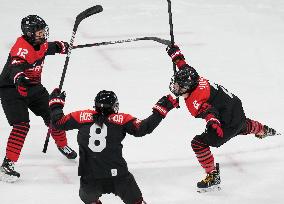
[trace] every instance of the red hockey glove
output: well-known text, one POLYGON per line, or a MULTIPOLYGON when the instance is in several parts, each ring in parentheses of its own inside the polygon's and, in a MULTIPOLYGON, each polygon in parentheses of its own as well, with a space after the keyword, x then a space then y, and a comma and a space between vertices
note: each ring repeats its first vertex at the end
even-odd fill
POLYGON ((171 96, 172 95, 166 95, 168 96, 164 96, 160 99, 159 100, 154 106, 153 108, 153 112, 159 113, 163 118, 165 118, 168 112, 174 108, 178 106, 178 101, 171 96))
POLYGON ((208 114, 205 118, 205 119, 207 123, 207 126, 206 124, 207 129, 210 128, 214 129, 216 132, 218 136, 222 138, 223 136, 223 129, 222 129, 220 121, 212 114, 208 114))
POLYGON ((62 93, 59 88, 55 88, 52 92, 49 97, 49 106, 51 110, 56 109, 54 108, 58 108, 62 109, 63 108, 65 103, 66 93, 63 91, 62 93))
POLYGON ((168 54, 171 58, 174 63, 175 63, 179 60, 183 60, 183 61, 185 60, 184 56, 181 52, 179 47, 176 45, 172 45, 174 46, 168 46, 166 49, 166 50, 168 54))
POLYGON ((28 94, 28 86, 31 82, 31 80, 27 77, 26 76, 24 73, 21 74, 15 77, 15 84, 18 92, 21 96, 26 97, 28 94))
POLYGON ((56 49, 58 53, 63 54, 67 54, 68 53, 69 45, 67 42, 59 41, 54 42, 56 43, 56 45, 57 49, 56 49))

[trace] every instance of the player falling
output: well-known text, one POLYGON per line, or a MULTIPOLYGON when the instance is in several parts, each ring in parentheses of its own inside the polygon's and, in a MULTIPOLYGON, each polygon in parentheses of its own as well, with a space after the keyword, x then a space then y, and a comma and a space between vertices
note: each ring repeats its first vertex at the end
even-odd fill
POLYGON ((219 166, 218 162, 215 166, 214 157, 210 150, 210 147, 219 147, 237 135, 255 134, 256 137, 261 139, 270 136, 276 135, 276 131, 272 128, 257 121, 252 120, 246 117, 243 109, 241 100, 222 86, 211 82, 205 78, 200 76, 195 69, 187 64, 183 55, 178 46, 172 46, 167 48, 167 52, 179 69, 172 78, 170 85, 171 92, 177 96, 182 96, 190 114, 196 118, 201 118, 206 120, 206 130, 201 134, 197 135, 192 139, 191 144, 192 148, 196 155, 197 159, 207 175, 205 179, 197 183, 198 192, 204 192, 220 188, 219 184, 221 183, 219 166))

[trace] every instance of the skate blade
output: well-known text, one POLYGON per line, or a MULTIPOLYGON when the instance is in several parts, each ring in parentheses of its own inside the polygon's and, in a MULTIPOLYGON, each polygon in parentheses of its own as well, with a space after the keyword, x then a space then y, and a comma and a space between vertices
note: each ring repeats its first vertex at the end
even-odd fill
POLYGON ((220 185, 216 185, 206 188, 197 188, 197 192, 199 193, 203 193, 210 192, 220 191, 221 189, 220 185))
MULTIPOLYGON (((269 135, 266 137, 271 137, 283 135, 281 133, 277 132, 277 133, 273 135, 269 135)), ((261 137, 261 139, 262 139, 262 138, 261 137)))
POLYGON ((262 137, 264 136, 260 136, 256 135, 254 136, 259 139, 263 139, 269 137, 273 137, 283 135, 281 133, 277 132, 277 133, 273 135, 269 135, 262 137))
POLYGON ((4 182, 11 183, 13 183, 19 180, 19 177, 13 176, 8 175, 0 171, 0 180, 4 182))

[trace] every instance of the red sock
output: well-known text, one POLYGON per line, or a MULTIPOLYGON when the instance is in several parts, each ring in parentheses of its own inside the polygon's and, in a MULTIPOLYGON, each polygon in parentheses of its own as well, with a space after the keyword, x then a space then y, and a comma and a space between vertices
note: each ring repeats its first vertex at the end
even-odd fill
POLYGON ((51 128, 51 135, 55 141, 55 142, 58 147, 63 147, 67 145, 67 143, 66 132, 62 130, 57 130, 53 128, 51 128))
POLYGON ((18 159, 21 153, 21 151, 25 141, 25 139, 29 130, 30 126, 28 122, 20 122, 22 123, 15 124, 14 123, 13 128, 9 136, 6 149, 6 157, 10 160, 16 162, 18 159))
POLYGON ((210 147, 206 144, 205 144, 198 140, 194 139, 191 142, 191 144, 192 148, 195 153, 198 160, 202 167, 205 171, 207 173, 211 173, 214 169, 215 171, 214 157, 211 152, 210 149, 210 147))

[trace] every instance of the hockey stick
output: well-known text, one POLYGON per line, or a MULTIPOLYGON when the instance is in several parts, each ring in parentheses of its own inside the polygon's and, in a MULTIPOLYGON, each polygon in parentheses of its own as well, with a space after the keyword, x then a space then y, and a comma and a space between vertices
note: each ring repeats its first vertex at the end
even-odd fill
POLYGON ((73 46, 73 49, 89 47, 98 46, 106 45, 117 44, 129 42, 139 41, 144 40, 150 40, 166 45, 171 45, 171 41, 164 39, 156 37, 140 37, 136 38, 132 38, 123 40, 110 41, 94 43, 89 44, 79 45, 73 46))
POLYGON ((67 68, 69 61, 72 49, 73 49, 73 44, 74 40, 78 27, 81 22, 81 21, 90 16, 101 12, 103 11, 103 9, 101 5, 96 5, 80 13, 76 18, 75 24, 74 24, 72 36, 70 41, 69 46, 68 52, 66 57, 64 66, 60 82, 59 89, 61 90, 63 85, 64 79, 66 74, 67 68))
MULTIPOLYGON (((82 21, 92 15, 99 13, 103 11, 103 9, 101 5, 96 5, 85 10, 76 16, 76 19, 74 25, 71 39, 69 45, 69 47, 65 61, 65 62, 59 86, 60 91, 62 88, 63 84, 67 69, 71 53, 71 52, 73 48, 73 44, 78 27, 81 22, 82 21)), ((49 127, 47 134, 42 152, 45 153, 46 153, 49 140, 51 133, 51 128, 49 127)))
MULTIPOLYGON (((174 39, 173 28, 172 15, 171 4, 171 0, 167 0, 168 4, 168 10, 169 18, 170 32, 171 42, 171 46, 175 45, 174 44, 174 39)), ((175 74, 177 72, 175 63, 173 63, 173 70, 175 74)))
MULTIPOLYGON (((171 46, 173 46, 175 44, 174 41, 173 27, 172 14, 171 4, 171 0, 167 0, 168 4, 168 10, 169 18, 170 32, 171 42, 171 46)), ((173 61, 173 68, 174 74, 177 72, 175 63, 173 61)), ((179 99, 179 98, 177 97, 176 99, 179 104, 179 99)), ((180 107, 178 104, 177 108, 181 108, 180 107)))
POLYGON ((45 141, 44 146, 42 152, 45 153, 46 153, 48 144, 49 142, 50 135, 51 133, 51 128, 49 124, 48 129, 45 141))

